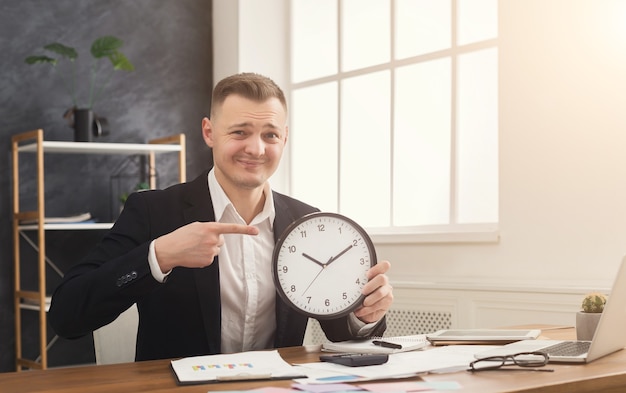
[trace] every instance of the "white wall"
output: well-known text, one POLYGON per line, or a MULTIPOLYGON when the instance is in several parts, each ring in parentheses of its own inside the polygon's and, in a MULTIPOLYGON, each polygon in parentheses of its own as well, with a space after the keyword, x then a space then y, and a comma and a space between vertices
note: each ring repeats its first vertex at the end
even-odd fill
POLYGON ((550 286, 608 286, 626 249, 626 2, 605 0, 502 0, 500 7, 500 243, 493 245, 382 246, 379 253, 394 262, 394 277, 411 280, 453 281, 550 286))
MULTIPOLYGON (((577 308, 577 293, 609 288, 621 257, 626 254, 626 0, 500 0, 499 4, 500 92, 500 242, 493 244, 377 244, 378 257, 392 261, 391 278, 398 294, 398 303, 408 306, 419 304, 435 307, 434 303, 441 302, 458 313, 455 325, 470 326, 517 320, 504 317, 507 303, 489 306, 503 300, 525 299, 518 308, 519 322, 534 318, 531 322, 559 322, 549 316, 559 308, 566 313, 577 308), (532 315, 533 307, 543 309, 532 315)), ((246 66, 260 69, 270 58, 257 50, 248 53, 246 42, 239 42, 239 55, 246 53, 246 66)), ((262 30, 275 13, 267 15, 257 5, 254 16, 239 29, 262 30)), ((252 0, 239 0, 240 7, 255 4, 252 0)), ((270 1, 279 8, 285 1, 270 1)), ((216 52, 216 63, 222 57, 216 52)), ((213 0, 218 4, 229 0, 213 0)), ((562 317, 563 324, 571 319, 562 317)))

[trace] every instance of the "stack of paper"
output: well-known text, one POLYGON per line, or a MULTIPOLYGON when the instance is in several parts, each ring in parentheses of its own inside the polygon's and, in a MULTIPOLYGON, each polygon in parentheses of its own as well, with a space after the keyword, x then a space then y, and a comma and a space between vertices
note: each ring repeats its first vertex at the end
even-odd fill
POLYGON ((425 373, 443 373, 463 371, 469 367, 470 362, 474 361, 476 353, 492 348, 492 346, 472 345, 456 345, 439 347, 428 346, 425 350, 391 354, 387 363, 379 365, 356 367, 351 367, 325 362, 320 362, 297 364, 308 377, 304 379, 297 379, 296 382, 304 384, 328 384, 346 382, 354 382, 413 377, 425 373))
POLYGON ((298 369, 284 361, 277 351, 254 351, 229 354, 190 357, 171 361, 172 368, 179 384, 192 384, 244 380, 270 380, 281 379, 306 378, 298 369))

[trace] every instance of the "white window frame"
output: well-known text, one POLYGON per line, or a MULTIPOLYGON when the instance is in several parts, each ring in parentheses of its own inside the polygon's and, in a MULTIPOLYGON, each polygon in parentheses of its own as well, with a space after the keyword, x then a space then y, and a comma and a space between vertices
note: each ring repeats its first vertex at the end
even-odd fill
MULTIPOLYGON (((405 227, 366 227, 367 231, 376 243, 389 243, 393 244, 404 243, 481 243, 486 242, 491 243, 499 241, 498 223, 459 224, 451 223, 444 225, 440 225, 405 227)), ((463 54, 490 48, 498 48, 498 38, 457 46, 456 43, 456 0, 452 0, 452 44, 450 48, 436 52, 400 60, 396 60, 393 55, 394 41, 394 34, 392 33, 391 43, 392 53, 391 60, 387 63, 347 72, 339 70, 337 74, 297 83, 289 83, 287 89, 289 93, 295 89, 313 86, 323 83, 332 82, 339 83, 343 79, 384 70, 391 70, 392 76, 396 68, 403 66, 441 58, 446 56, 452 59, 452 138, 452 146, 455 145, 456 126, 455 122, 456 83, 456 59, 463 54)), ((454 160, 456 155, 452 153, 452 159, 450 217, 453 222, 456 218, 455 205, 456 185, 454 160)), ((291 185, 291 178, 295 175, 290 164, 288 184, 291 185)), ((286 16, 290 19, 291 12, 288 12, 286 16)), ((392 18, 394 5, 392 0, 392 18)), ((394 87, 392 82, 392 98, 394 87)), ((338 1, 339 13, 341 8, 338 1)))

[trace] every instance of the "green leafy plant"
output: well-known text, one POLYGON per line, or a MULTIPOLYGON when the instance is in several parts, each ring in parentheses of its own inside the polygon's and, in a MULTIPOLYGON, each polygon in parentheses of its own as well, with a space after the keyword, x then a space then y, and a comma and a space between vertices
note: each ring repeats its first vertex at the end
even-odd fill
MULTIPOLYGON (((131 193, 134 192, 142 190, 146 190, 150 188, 149 184, 146 182, 141 182, 136 184, 134 189, 131 193)), ((128 198, 130 194, 130 193, 122 193, 119 198, 120 202, 125 203, 128 198)))
POLYGON ((601 293, 588 293, 584 298, 582 302, 582 311, 588 313, 602 313, 607 300, 607 296, 601 293))
MULTIPOLYGON (((123 46, 123 41, 113 36, 103 36, 95 40, 92 44, 90 52, 93 58, 90 75, 88 101, 85 109, 92 109, 99 98, 103 90, 109 82, 114 72, 118 70, 127 71, 134 71, 134 67, 125 55, 119 49, 123 46), (109 75, 100 79, 97 77, 102 70, 101 60, 108 58, 113 68, 109 75)), ((76 91, 77 80, 77 71, 76 61, 78 57, 78 52, 73 48, 57 42, 45 45, 43 49, 59 56, 51 57, 47 55, 35 55, 29 56, 24 60, 28 64, 51 64, 55 69, 60 59, 64 58, 71 62, 71 75, 67 78, 63 78, 64 82, 73 102, 73 109, 78 108, 78 103, 76 91)))

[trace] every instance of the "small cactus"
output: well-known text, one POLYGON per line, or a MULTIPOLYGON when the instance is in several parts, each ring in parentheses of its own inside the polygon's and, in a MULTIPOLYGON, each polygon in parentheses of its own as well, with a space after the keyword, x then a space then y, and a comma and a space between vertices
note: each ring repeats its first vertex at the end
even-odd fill
POLYGON ((591 293, 586 295, 582 302, 582 308, 583 312, 590 313, 599 313, 603 312, 607 299, 606 295, 599 293, 591 293))

